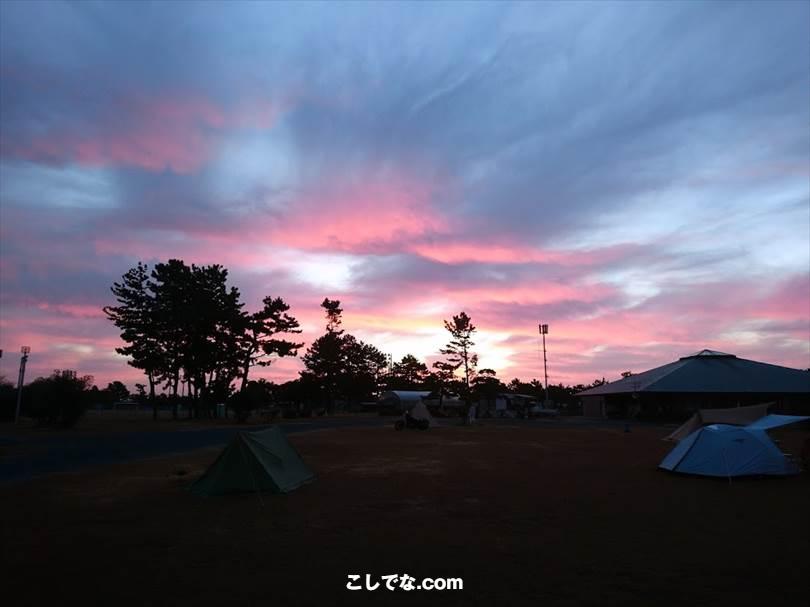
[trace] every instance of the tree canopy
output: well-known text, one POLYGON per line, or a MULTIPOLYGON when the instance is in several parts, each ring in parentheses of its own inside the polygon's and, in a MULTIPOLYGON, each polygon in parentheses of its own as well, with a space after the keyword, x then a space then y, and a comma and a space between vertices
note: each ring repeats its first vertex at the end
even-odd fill
POLYGON ((411 354, 407 354, 399 362, 395 362, 392 366, 391 374, 388 380, 388 388, 394 390, 414 390, 423 389, 430 375, 427 365, 419 360, 411 354))
POLYGON ((473 324, 471 318, 463 311, 459 314, 453 316, 451 321, 445 320, 444 327, 450 334, 450 340, 445 347, 439 351, 445 356, 445 360, 434 363, 434 367, 444 378, 461 370, 462 376, 462 381, 465 393, 465 398, 469 398, 471 385, 475 376, 475 372, 478 362, 478 356, 471 351, 474 345, 473 336, 477 329, 473 324))
POLYGON ((119 305, 104 307, 105 314, 121 331, 121 337, 126 345, 115 350, 129 357, 129 364, 144 371, 148 379, 150 396, 156 418, 155 385, 161 383, 170 390, 175 402, 181 377, 188 381, 189 391, 197 406, 209 411, 214 403, 225 401, 233 390, 232 383, 241 377, 241 388, 247 385, 250 368, 255 365, 269 365, 274 357, 295 356, 302 344, 284 339, 282 335, 300 333, 298 321, 289 313, 289 306, 279 297, 264 297, 262 308, 254 313, 246 313, 238 288, 228 286, 228 270, 219 265, 199 266, 185 264, 182 260, 173 259, 156 264, 151 272, 146 264, 140 263, 125 274, 111 289, 119 305))
POLYGON ((325 397, 327 409, 331 411, 335 406, 336 399, 343 399, 349 402, 371 398, 378 390, 387 362, 385 354, 371 344, 367 344, 341 329, 343 311, 339 301, 326 298, 321 304, 326 316, 326 332, 314 341, 303 357, 305 371, 301 372, 302 381, 316 384, 325 397))

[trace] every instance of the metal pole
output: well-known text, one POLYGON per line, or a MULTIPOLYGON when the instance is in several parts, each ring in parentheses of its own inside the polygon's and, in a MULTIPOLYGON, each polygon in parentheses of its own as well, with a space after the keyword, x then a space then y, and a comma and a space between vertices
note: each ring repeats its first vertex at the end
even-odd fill
POLYGON ((548 388, 547 359, 546 350, 546 343, 545 336, 547 331, 547 327, 545 332, 543 332, 543 346, 544 364, 545 386, 545 405, 547 409, 549 397, 548 388))
POLYGON ((15 415, 15 425, 18 424, 21 405, 21 400, 24 381, 24 377, 26 364, 30 350, 29 346, 23 346, 21 349, 22 356, 20 362, 20 366, 18 380, 18 390, 15 415))

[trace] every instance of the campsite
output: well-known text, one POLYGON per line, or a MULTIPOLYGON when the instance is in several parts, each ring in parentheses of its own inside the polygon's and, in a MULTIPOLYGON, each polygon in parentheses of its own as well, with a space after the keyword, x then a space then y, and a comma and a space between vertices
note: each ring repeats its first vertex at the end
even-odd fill
POLYGON ((805 607, 810 596, 810 0, 396 0, 0 0, 0 607, 295 607, 440 605, 444 607, 805 607))
MULTIPOLYGON (((259 604, 296 605, 355 604, 359 600, 377 604, 403 604, 402 592, 345 590, 348 573, 461 577, 464 591, 411 593, 407 604, 480 605, 686 604, 745 605, 805 605, 807 540, 810 535, 810 478, 805 474, 778 479, 727 480, 675 475, 656 468, 673 444, 662 440, 672 428, 636 425, 627 433, 620 424, 589 425, 548 421, 523 424, 510 421, 471 426, 444 426, 424 432, 396 432, 389 426, 323 429, 289 434, 287 438, 318 478, 290 493, 259 498, 253 493, 205 498, 187 490, 221 454, 222 447, 57 475, 0 488, 7 589, 23 605, 46 604, 92 591, 96 604, 139 605, 259 604)), ((785 450, 798 450, 806 433, 787 426, 773 431, 785 450)))

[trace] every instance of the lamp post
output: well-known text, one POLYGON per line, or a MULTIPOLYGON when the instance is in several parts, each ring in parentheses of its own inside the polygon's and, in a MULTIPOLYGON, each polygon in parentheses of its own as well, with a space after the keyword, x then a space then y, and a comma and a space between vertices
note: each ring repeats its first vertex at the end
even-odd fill
POLYGON ((549 398, 548 389, 547 359, 546 352, 546 344, 545 337, 548 333, 548 324, 539 324, 539 332, 542 336, 543 346, 544 374, 545 378, 545 401, 544 406, 547 408, 549 398))
POLYGON ((18 380, 18 391, 15 415, 15 425, 18 424, 20 411, 25 369, 28 358, 31 349, 28 345, 21 348, 21 356, 18 380))

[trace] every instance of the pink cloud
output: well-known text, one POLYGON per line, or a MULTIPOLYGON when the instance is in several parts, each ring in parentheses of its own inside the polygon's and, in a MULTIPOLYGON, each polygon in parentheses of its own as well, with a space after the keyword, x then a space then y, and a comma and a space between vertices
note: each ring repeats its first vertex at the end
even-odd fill
POLYGON ((270 268, 278 257, 278 248, 316 253, 383 254, 407 252, 408 243, 450 232, 448 219, 433 204, 437 184, 402 175, 358 175, 341 182, 315 185, 288 202, 284 208, 244 215, 213 209, 211 214, 191 214, 180 221, 177 217, 167 218, 159 215, 135 216, 138 229, 122 228, 119 216, 112 213, 100 220, 101 229, 92 241, 98 254, 107 255, 123 252, 146 259, 186 256, 200 263, 218 263, 241 267, 270 268))
POLYGON ((427 259, 444 263, 453 264, 474 262, 497 263, 516 263, 556 261, 554 253, 545 253, 530 247, 501 245, 482 242, 477 243, 448 240, 428 242, 422 242, 413 244, 410 249, 415 253, 427 259))
POLYGON ((758 317, 775 320, 805 319, 810 323, 808 316, 810 312, 810 276, 804 275, 794 277, 782 283, 764 298, 754 304, 753 314, 758 317))
POLYGON ((597 284, 586 286, 571 284, 547 283, 534 279, 522 284, 505 284, 501 286, 471 287, 445 287, 441 289, 446 293, 451 294, 460 301, 490 303, 513 303, 535 305, 549 304, 562 301, 588 302, 608 297, 616 292, 611 286, 597 284))
POLYGON ((298 199, 285 214, 271 224, 268 235, 274 243, 307 250, 326 250, 349 252, 372 252, 376 250, 400 250, 403 242, 429 233, 446 231, 448 222, 431 204, 433 185, 397 176, 392 176, 384 179, 375 177, 346 185, 322 186, 317 192, 298 199))
POLYGON ((36 304, 36 308, 40 310, 69 317, 78 318, 106 318, 100 305, 78 304, 54 304, 43 302, 36 304))
POLYGON ((567 266, 582 266, 613 262, 635 251, 638 247, 634 245, 619 245, 597 249, 569 251, 545 249, 516 243, 503 243, 504 237, 499 235, 491 235, 486 238, 479 238, 472 240, 449 236, 427 239, 410 245, 409 250, 427 259, 449 264, 468 263, 498 263, 502 264, 525 263, 546 263, 567 266))
POLYGON ((0 323, 4 353, 0 363, 0 375, 11 381, 16 381, 16 372, 19 362, 19 348, 24 345, 32 347, 26 376, 27 381, 50 374, 53 369, 73 369, 82 374, 95 375, 97 379, 110 381, 120 375, 134 378, 137 373, 131 375, 123 359, 115 355, 114 349, 121 345, 114 327, 92 314, 87 310, 71 309, 56 310, 49 306, 44 307, 36 305, 23 307, 5 305, 0 323))
POLYGON ((4 137, 2 149, 4 155, 37 162, 52 163, 70 162, 89 167, 128 166, 156 172, 168 170, 178 173, 192 173, 205 164, 212 155, 221 136, 226 129, 270 129, 276 121, 282 105, 268 102, 241 103, 229 106, 195 94, 186 92, 169 92, 157 97, 134 94, 121 95, 100 112, 97 123, 85 128, 66 130, 52 129, 42 134, 18 141, 11 141, 9 137, 4 137))

